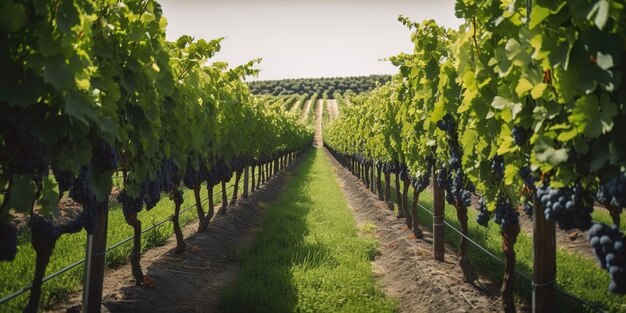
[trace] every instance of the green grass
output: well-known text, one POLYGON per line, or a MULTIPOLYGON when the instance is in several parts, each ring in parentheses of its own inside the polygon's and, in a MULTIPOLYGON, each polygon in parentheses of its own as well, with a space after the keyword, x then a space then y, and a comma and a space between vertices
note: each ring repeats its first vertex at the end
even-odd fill
POLYGON ((305 157, 286 188, 269 207, 254 241, 249 247, 244 248, 240 256, 241 268, 233 287, 224 290, 221 300, 221 309, 226 312, 395 312, 397 306, 396 301, 384 297, 371 275, 371 262, 376 252, 376 240, 357 236, 357 228, 340 188, 335 180, 329 161, 321 149, 313 149, 305 157))
MULTIPOLYGON (((18 237, 18 252, 15 259, 11 262, 0 262, 0 299, 26 286, 31 284, 34 273, 35 263, 35 253, 30 243, 30 233, 27 227, 18 237)), ((71 293, 82 289, 82 282, 84 274, 84 266, 80 265, 44 283, 42 291, 41 307, 48 308, 53 304, 64 299, 71 293)), ((52 256, 51 261, 46 271, 47 276, 76 261, 80 260, 85 257, 86 232, 82 231, 78 233, 62 236, 57 243, 52 256)), ((133 235, 132 228, 125 222, 121 206, 117 203, 110 206, 107 246, 109 247, 133 235)), ((164 195, 158 205, 148 212, 143 210, 139 213, 139 217, 142 222, 142 229, 146 229, 167 218, 173 214, 173 203, 164 195)), ((172 223, 167 222, 142 235, 142 252, 152 247, 163 245, 173 233, 172 223)), ((132 240, 106 253, 106 264, 108 268, 114 268, 128 263, 128 258, 132 248, 132 240)), ((27 292, 4 304, 0 304, 0 312, 20 312, 26 305, 29 293, 27 292)), ((197 218, 195 207, 181 214, 179 224, 184 225, 197 218)), ((187 190, 184 194, 184 201, 182 209, 195 204, 193 192, 187 190)), ((215 198, 215 205, 221 205, 221 193, 215 198)), ((221 188, 218 184, 214 189, 214 193, 220 192, 221 188)), ((206 198, 206 189, 202 188, 202 198, 206 198)), ((227 189, 227 194, 232 197, 232 187, 227 189)), ((235 182, 233 178, 227 186, 235 182)), ((203 210, 207 211, 206 201, 203 210)))
MULTIPOLYGON (((567 292, 606 309, 612 312, 626 312, 626 296, 613 295, 607 290, 610 280, 608 273, 597 265, 594 260, 570 252, 562 248, 557 248, 557 285, 567 292)), ((469 223, 469 237, 502 260, 505 260, 501 249, 502 241, 499 225, 490 222, 488 228, 484 228, 476 223, 477 210, 470 209, 468 213, 469 223)), ((469 256, 475 268, 495 282, 501 283, 504 268, 502 263, 495 261, 473 245, 469 244, 469 256)), ((532 236, 522 232, 519 236, 515 247, 517 262, 517 268, 527 276, 532 277, 533 258, 532 249, 533 245, 532 236)), ((518 296, 527 303, 531 303, 532 292, 531 282, 517 275, 516 280, 516 287, 518 296)), ((558 307, 568 312, 583 312, 587 309, 573 300, 561 295, 557 292, 558 307)), ((460 225, 456 216, 456 210, 446 203, 445 220, 459 230, 460 225)), ((453 248, 457 248, 460 237, 457 233, 446 226, 445 231, 446 243, 453 248)), ((422 208, 418 208, 419 220, 426 227, 432 227, 432 216, 422 208)), ((420 204, 432 211, 433 204, 431 192, 425 191, 420 196, 420 204)), ((607 212, 597 211, 593 214, 594 220, 604 219, 611 220, 607 212)), ((395 200, 394 178, 393 174, 391 178, 392 196, 395 200)), ((412 199, 412 191, 409 198, 412 199)))

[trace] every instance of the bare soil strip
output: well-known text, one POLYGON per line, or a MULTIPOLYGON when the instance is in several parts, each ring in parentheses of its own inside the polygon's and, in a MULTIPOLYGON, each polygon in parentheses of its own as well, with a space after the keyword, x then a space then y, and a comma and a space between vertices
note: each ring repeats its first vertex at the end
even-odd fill
MULTIPOLYGON (((218 312, 220 291, 233 282, 239 269, 238 255, 242 246, 250 243, 254 237, 254 230, 258 227, 265 212, 264 204, 273 201, 289 181, 290 173, 300 163, 299 159, 280 173, 246 199, 241 199, 237 205, 229 208, 227 215, 219 215, 214 218, 204 233, 196 233, 197 225, 195 221, 187 224, 183 230, 187 247, 182 255, 174 254, 176 243, 174 236, 170 237, 165 245, 148 250, 142 257, 141 263, 146 275, 154 282, 154 289, 143 286, 135 286, 129 265, 106 271, 105 276, 103 296, 103 313, 107 308, 109 312, 218 312)), ((81 294, 76 292, 66 301, 54 307, 50 312, 80 312, 81 294)))
POLYGON ((307 100, 304 105, 304 107, 302 111, 302 114, 300 120, 302 121, 306 121, 308 117, 309 111, 312 104, 312 102, 311 100, 307 100))
POLYGON ((445 262, 434 261, 432 254, 432 233, 423 227, 424 235, 423 240, 411 239, 411 231, 405 227, 403 221, 396 218, 384 202, 379 200, 356 178, 328 153, 327 154, 333 165, 336 178, 344 193, 361 232, 365 235, 372 232, 379 243, 379 254, 373 263, 374 277, 381 277, 382 287, 386 294, 399 300, 401 312, 502 312, 502 306, 499 299, 499 286, 481 276, 477 286, 462 282, 462 272, 457 263, 457 257, 453 251, 446 247, 445 262))
POLYGON ((328 99, 326 103, 327 103, 327 108, 330 118, 330 120, 333 120, 337 118, 339 114, 339 111, 338 106, 336 100, 332 99, 328 99))
POLYGON ((316 110, 315 123, 316 127, 315 131, 314 140, 313 146, 319 148, 323 146, 322 131, 323 106, 323 102, 322 100, 318 100, 316 104, 316 110))

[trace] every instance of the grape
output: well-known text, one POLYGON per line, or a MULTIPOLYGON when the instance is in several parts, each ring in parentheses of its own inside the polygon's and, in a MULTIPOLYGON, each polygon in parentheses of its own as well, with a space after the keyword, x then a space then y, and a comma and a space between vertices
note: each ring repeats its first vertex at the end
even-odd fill
POLYGON ((95 196, 91 189, 90 184, 92 173, 92 168, 89 166, 83 166, 80 171, 79 174, 74 181, 74 184, 70 191, 70 197, 83 206, 83 222, 85 229, 89 234, 93 233, 96 224, 97 214, 97 205, 95 196))
POLYGON ((425 189, 427 188, 430 183, 430 179, 431 171, 430 172, 431 166, 427 166, 428 171, 422 175, 413 179, 412 182, 413 187, 415 188, 415 192, 420 193, 425 189))
POLYGON ((535 186, 535 178, 534 178, 530 169, 527 165, 526 167, 524 167, 520 168, 519 172, 518 172, 523 181, 524 184, 532 190, 534 190, 535 186))
POLYGON ((443 167, 437 172, 436 181, 437 179, 437 184, 442 188, 446 188, 448 184, 448 173, 447 168, 443 167))
POLYGON ((529 135, 531 134, 529 130, 520 126, 514 126, 512 130, 512 134, 515 144, 519 146, 522 146, 528 143, 529 135))
POLYGON ((12 261, 17 253, 17 230, 15 226, 11 224, 6 223, 0 223, 0 261, 12 261))
POLYGON ((134 198, 130 196, 126 190, 124 190, 118 194, 117 198, 118 202, 122 205, 123 212, 125 216, 130 216, 137 213, 141 210, 142 206, 142 202, 141 197, 136 197, 134 198))
POLYGON ((404 181, 408 180, 410 176, 407 166, 405 164, 401 164, 400 167, 400 169, 398 175, 399 175, 401 180, 404 181))
POLYGON ((519 213, 513 206, 507 198, 500 196, 497 202, 496 207, 494 214, 494 222, 500 225, 501 229, 505 229, 511 226, 518 225, 519 223, 519 213))
POLYGON ((588 238, 590 244, 598 261, 603 269, 606 269, 609 273, 611 280, 608 288, 610 292, 620 294, 626 294, 626 251, 624 251, 624 235, 616 225, 608 225, 600 223, 594 223, 589 231, 588 238))
POLYGON ((117 154, 114 148, 101 138, 98 138, 95 143, 93 147, 92 166, 98 171, 115 170, 118 166, 118 159, 117 154))
POLYGON ((557 189, 550 187, 546 181, 545 185, 537 189, 537 196, 540 200, 544 209, 544 214, 547 220, 556 220, 560 228, 567 230, 574 228, 587 229, 591 226, 591 213, 593 209, 593 202, 588 193, 578 183, 570 188, 563 188, 557 189))
POLYGON ((621 174, 613 178, 607 182, 601 185, 598 191, 597 198, 598 202, 604 205, 610 205, 612 209, 615 209, 621 211, 626 205, 626 173, 619 173, 621 174))
POLYGON ((59 185, 59 191, 62 192, 69 190, 73 185, 74 183, 74 178, 75 180, 73 173, 70 171, 62 171, 53 166, 52 169, 55 178, 59 185))
MULTIPOLYGON (((146 210, 149 210, 156 206, 160 199, 160 194, 162 189, 160 183, 161 180, 158 176, 157 179, 147 182, 142 185, 142 192, 145 204, 146 204, 146 210)), ((158 175, 162 175, 159 172, 158 175)))
POLYGON ((496 181, 501 182, 504 176, 504 160, 502 156, 501 155, 497 155, 492 159, 491 168, 492 172, 496 181))
POLYGON ((488 226, 488 222, 491 218, 490 211, 489 213, 485 200, 481 198, 478 203, 479 209, 479 213, 477 216, 477 223, 482 226, 486 227, 488 226))

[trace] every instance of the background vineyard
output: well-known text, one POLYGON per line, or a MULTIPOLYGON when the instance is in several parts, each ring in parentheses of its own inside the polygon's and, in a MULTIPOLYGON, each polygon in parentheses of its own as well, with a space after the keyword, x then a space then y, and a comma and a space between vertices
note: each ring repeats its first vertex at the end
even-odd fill
MULTIPOLYGON (((424 229, 432 229, 432 258, 443 262, 445 242, 455 251, 464 283, 476 285, 482 275, 501 285, 501 309, 508 313, 529 308, 539 311, 626 311, 626 247, 621 213, 626 203, 626 117, 624 1, 456 1, 456 15, 466 23, 457 30, 448 29, 431 20, 416 22, 401 16, 397 19, 410 30, 414 51, 389 58, 399 71, 394 75, 253 81, 259 59, 235 66, 213 60, 224 38, 206 40, 183 36, 171 42, 165 39, 166 22, 159 4, 153 0, 110 2, 68 0, 59 2, 13 1, 1 5, 0 41, 3 46, 0 62, 6 71, 0 81, 0 259, 0 310, 34 312, 50 308, 84 285, 86 310, 100 310, 104 270, 130 262, 134 284, 150 288, 155 283, 144 274, 140 261, 143 250, 162 244, 174 232, 175 254, 190 250, 180 226, 197 220, 197 232, 204 232, 218 215, 223 215, 314 146, 323 147, 381 201, 385 201, 412 234, 406 240, 424 240, 424 229), (589 254, 557 246, 557 236, 588 241, 589 254)), ((371 288, 384 310, 393 310, 393 304, 371 288)), ((241 307, 235 291, 228 291, 229 306, 241 307)), ((300 171, 297 182, 308 183, 300 171)), ((237 289, 249 288, 240 279, 237 289)))

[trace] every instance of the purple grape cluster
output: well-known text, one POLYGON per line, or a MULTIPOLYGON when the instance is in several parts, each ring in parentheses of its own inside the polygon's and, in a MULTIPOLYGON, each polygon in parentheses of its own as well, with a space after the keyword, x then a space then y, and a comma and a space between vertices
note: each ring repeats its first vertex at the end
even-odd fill
POLYGON ((544 209, 544 215, 547 220, 556 220, 560 228, 567 230, 575 228, 582 229, 588 229, 591 225, 591 213, 593 210, 593 200, 585 190, 578 183, 570 188, 552 188, 546 181, 545 185, 537 189, 537 196, 541 202, 544 209))
POLYGON ((497 182, 501 182, 504 177, 504 160, 503 156, 499 155, 496 155, 492 160, 491 164, 491 168, 493 176, 497 182))
POLYGON ((92 172, 92 168, 89 166, 83 166, 80 170, 79 174, 74 181, 74 183, 70 191, 70 197, 83 206, 83 223, 86 231, 90 234, 92 234, 96 224, 97 218, 97 207, 96 198, 91 188, 92 172))
POLYGON ((477 216, 477 223, 482 226, 487 227, 488 225, 489 220, 491 219, 491 215, 483 198, 481 198, 478 204, 478 208, 479 212, 477 216))
POLYGON ((515 144, 519 146, 522 146, 528 143, 530 136, 531 132, 527 129, 520 126, 514 126, 512 130, 512 134, 515 144))
POLYGON ((100 172, 101 171, 116 170, 118 167, 118 158, 117 154, 115 150, 112 146, 102 139, 98 138, 95 143, 93 147, 92 165, 96 171, 100 172))
POLYGON ((624 236, 616 225, 608 225, 599 223, 595 223, 591 228, 589 232, 589 242, 602 268, 607 270, 610 275, 611 281, 609 285, 609 291, 619 294, 626 294, 626 261, 625 240, 624 236))
POLYGON ((597 197, 599 203, 606 205, 610 205, 614 209, 620 210, 626 207, 626 173, 619 173, 621 174, 613 178, 599 187, 597 197))
POLYGON ((532 172, 528 166, 524 167, 522 167, 518 172, 518 173, 522 179, 523 183, 532 190, 536 189, 535 188, 535 184, 536 180, 532 172))
POLYGON ((495 211, 494 212, 494 222, 500 225, 501 229, 505 229, 511 226, 518 225, 519 223, 519 213, 511 203, 506 197, 500 196, 497 202, 495 211))

